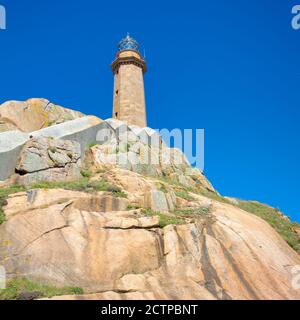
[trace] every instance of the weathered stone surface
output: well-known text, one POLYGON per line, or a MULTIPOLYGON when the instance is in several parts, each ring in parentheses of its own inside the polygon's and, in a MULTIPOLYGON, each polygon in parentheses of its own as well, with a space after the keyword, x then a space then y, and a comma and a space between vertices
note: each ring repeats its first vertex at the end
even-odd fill
POLYGON ((80 174, 81 160, 80 162, 81 151, 79 143, 72 141, 47 138, 43 137, 35 138, 28 141, 24 146, 21 152, 18 164, 16 166, 16 171, 20 174, 19 181, 22 184, 28 184, 39 181, 61 181, 78 179, 81 175, 80 174))
POLYGON ((178 149, 169 148, 162 143, 162 139, 156 131, 150 128, 141 128, 132 125, 128 126, 125 123, 115 119, 109 119, 105 121, 115 130, 115 134, 103 144, 92 146, 90 153, 90 163, 95 167, 99 169, 109 166, 114 167, 119 167, 123 169, 130 170, 143 175, 155 177, 166 177, 174 181, 187 187, 195 187, 199 185, 212 191, 215 191, 213 187, 199 170, 190 165, 182 151, 178 149))
POLYGON ((82 117, 83 113, 55 105, 52 103, 45 99, 34 98, 26 101, 9 101, 0 105, 0 131, 13 130, 17 129, 26 132, 30 132, 54 125, 60 123, 82 117))
POLYGON ((139 216, 140 210, 134 210, 132 211, 109 212, 108 214, 102 214, 102 216, 105 220, 102 226, 109 229, 122 229, 143 228, 153 228, 159 226, 159 216, 147 217, 139 216))
POLYGON ((104 121, 109 124, 113 129, 116 133, 116 135, 123 134, 129 130, 129 128, 128 124, 124 122, 117 119, 111 118, 107 119, 104 121))
POLYGON ((173 211, 175 208, 177 200, 176 196, 173 190, 169 188, 164 192, 157 189, 160 185, 160 182, 147 177, 145 177, 137 173, 123 169, 114 167, 112 168, 107 168, 107 172, 102 175, 104 179, 126 191, 130 203, 137 205, 144 208, 150 208, 154 211, 173 211))
MULTIPOLYGON (((1 163, 0 174, 0 182, 6 179, 15 173, 17 159, 21 150, 22 145, 31 138, 47 137, 78 142, 81 148, 81 162, 85 157, 85 150, 92 145, 98 144, 91 148, 91 152, 89 155, 89 162, 92 167, 100 169, 110 166, 117 166, 124 169, 133 171, 142 175, 157 177, 167 177, 179 183, 188 187, 194 187, 199 185, 208 189, 214 191, 212 186, 203 175, 200 171, 190 166, 183 153, 177 149, 169 149, 162 143, 161 138, 156 131, 149 128, 139 128, 136 126, 130 126, 116 119, 109 119, 105 122, 96 117, 90 116, 86 116, 32 132, 28 135, 20 132, 16 133, 16 139, 10 139, 6 136, 13 133, 0 133, 0 137, 4 142, 0 142, 0 159, 1 163)), ((47 179, 43 170, 44 165, 36 170, 34 180, 40 180, 47 179)), ((76 168, 73 165, 62 174, 66 176, 76 175, 76 168)), ((53 168, 51 175, 54 179, 59 178, 61 169, 53 168)), ((52 158, 61 157, 61 154, 57 153, 48 156, 59 163, 67 160, 52 158)), ((38 159, 38 155, 32 152, 27 161, 35 163, 34 158, 38 159)))
POLYGON ((10 120, 6 119, 0 118, 0 133, 8 131, 14 131, 18 129, 16 125, 13 124, 10 120))
POLYGON ((0 262, 7 269, 9 276, 25 276, 31 279, 62 286, 67 285, 81 286, 85 289, 86 295, 56 297, 52 299, 300 299, 300 293, 292 287, 292 267, 300 264, 300 258, 266 222, 231 205, 217 202, 197 195, 198 203, 210 203, 211 211, 209 216, 196 219, 194 223, 179 225, 169 225, 162 229, 157 228, 157 218, 142 217, 140 210, 125 210, 127 199, 119 199, 118 209, 101 208, 102 197, 108 193, 90 194, 79 192, 56 190, 35 190, 34 194, 20 193, 9 197, 5 211, 8 221, 0 226, 0 262))
POLYGON ((7 204, 5 208, 5 213, 7 217, 37 209, 46 207, 50 207, 58 203, 64 203, 71 202, 76 209, 89 208, 89 210, 99 212, 126 211, 129 201, 124 198, 115 198, 111 193, 107 192, 86 193, 82 192, 60 189, 33 189, 26 192, 22 192, 9 196, 7 200, 7 204))
POLYGON ((149 198, 151 208, 155 211, 158 212, 164 212, 169 210, 169 208, 165 193, 159 190, 154 189, 153 191, 152 189, 149 195, 150 199, 149 198))
POLYGON ((70 121, 36 131, 31 133, 31 137, 41 137, 39 136, 48 137, 59 138, 59 139, 75 141, 79 143, 83 153, 89 144, 99 141, 97 137, 100 131, 104 129, 107 134, 112 130, 103 120, 93 116, 87 116, 81 118, 70 121))
MULTIPOLYGON (((80 166, 86 149, 86 166, 92 173, 91 181, 102 179, 124 190, 128 198, 118 198, 109 192, 82 192, 59 189, 39 190, 30 190, 11 195, 2 203, 6 220, 0 227, 0 265, 4 266, 10 278, 23 276, 36 281, 59 286, 80 286, 85 290, 85 295, 56 297, 52 299, 300 299, 300 292, 292 287, 292 267, 300 264, 300 257, 266 222, 236 207, 239 203, 238 199, 226 198, 231 204, 220 203, 199 194, 204 189, 216 191, 199 169, 191 167, 181 150, 167 148, 153 129, 127 125, 117 120, 111 119, 105 122, 95 117, 83 117, 74 113, 75 120, 66 119, 51 103, 44 107, 43 101, 30 101, 28 107, 33 112, 44 110, 53 116, 49 127, 28 134, 17 131, 0 132, 0 180, 9 177, 15 170, 19 173, 0 185, 0 187, 17 182, 28 184, 40 180, 56 181, 80 178, 80 166), (61 121, 53 114, 60 114, 64 123, 56 124, 61 121), (158 143, 150 145, 152 135, 158 143), (95 141, 99 145, 91 146, 95 141), (168 224, 164 229, 159 227, 168 224)), ((35 115, 30 123, 28 119, 27 109, 23 109, 25 123, 21 130, 27 130, 25 125, 41 124, 46 115, 35 115)), ((0 130, 20 128, 18 123, 2 117, 0 121, 0 130)), ((34 298, 30 292, 27 298, 34 298)), ((10 106, 4 110, 12 110, 10 106)))
POLYGON ((21 151, 24 144, 29 138, 28 134, 27 134, 17 130, 15 131, 0 132, 0 181, 4 180, 14 173, 20 151, 21 151))
POLYGON ((156 188, 154 181, 148 179, 134 172, 114 167, 115 168, 107 168, 107 171, 103 174, 103 178, 108 181, 112 184, 120 187, 125 190, 128 196, 130 203, 135 204, 141 207, 149 207, 148 195, 151 191, 151 190, 156 188))
POLYGON ((129 128, 139 137, 140 141, 144 144, 150 145, 153 147, 160 147, 163 142, 162 143, 162 139, 158 132, 149 127, 143 128, 134 125, 130 125, 129 128))
POLYGON ((113 117, 121 120, 130 124, 135 124, 145 128, 146 124, 146 115, 145 104, 144 89, 143 74, 145 70, 140 67, 135 61, 140 61, 140 63, 145 64, 145 62, 142 58, 139 53, 131 50, 126 50, 117 53, 116 59, 113 63, 114 83, 113 115, 113 117), (118 63, 124 59, 128 62, 125 63, 118 63))
POLYGON ((83 158, 85 149, 91 144, 97 141, 103 143, 112 136, 115 136, 115 134, 110 126, 97 117, 88 116, 55 125, 27 134, 16 131, 11 131, 0 133, 0 181, 2 181, 14 174, 16 163, 23 145, 32 138, 45 137, 49 137, 57 139, 68 140, 74 141, 79 143, 81 148, 81 158, 83 158))

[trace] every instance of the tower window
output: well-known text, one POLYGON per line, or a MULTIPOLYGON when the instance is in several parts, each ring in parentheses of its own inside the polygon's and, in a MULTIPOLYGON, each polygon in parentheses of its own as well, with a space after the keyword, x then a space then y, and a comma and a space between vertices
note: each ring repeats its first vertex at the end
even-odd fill
POLYGON ((117 89, 115 93, 117 94, 115 95, 118 95, 119 91, 117 89))
POLYGON ((116 112, 115 115, 116 119, 118 116, 118 112, 116 112))

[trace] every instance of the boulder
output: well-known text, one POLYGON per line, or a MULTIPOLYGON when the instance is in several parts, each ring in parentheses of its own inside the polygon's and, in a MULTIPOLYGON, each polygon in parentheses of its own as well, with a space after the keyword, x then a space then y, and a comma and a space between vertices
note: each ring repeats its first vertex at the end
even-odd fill
POLYGON ((37 131, 31 132, 30 137, 50 137, 57 138, 65 140, 70 140, 78 142, 80 144, 82 151, 83 156, 84 151, 90 144, 97 143, 99 133, 103 130, 106 132, 111 132, 112 129, 102 120, 96 117, 92 116, 86 116, 81 118, 66 122, 46 128, 37 131))
POLYGON ((152 189, 156 189, 155 182, 141 175, 134 172, 123 169, 117 167, 113 167, 108 169, 102 176, 105 180, 109 181, 111 184, 116 185, 125 190, 128 196, 130 203, 134 204, 140 207, 149 207, 149 203, 148 196, 152 189))
POLYGON ((80 157, 81 157, 80 143, 72 141, 40 137, 38 138, 34 138, 28 141, 24 146, 20 154, 19 160, 16 166, 16 172, 20 175, 18 179, 19 183, 27 185, 39 181, 60 181, 75 180, 81 177, 80 171, 81 163, 80 157))
POLYGON ((25 142, 29 140, 29 135, 18 130, 13 131, 0 132, 0 181, 6 180, 10 176, 15 172, 15 168, 18 160, 19 153, 20 153, 25 142))
POLYGON ((125 123, 116 119, 109 119, 105 122, 115 131, 104 143, 93 146, 90 151, 89 158, 89 162, 91 166, 97 169, 104 169, 108 167, 117 167, 135 172, 146 176, 167 178, 188 188, 203 187, 211 191, 215 192, 213 187, 200 170, 191 166, 184 154, 181 150, 174 148, 168 148, 162 141, 162 139, 156 131, 150 128, 142 128, 132 125, 129 126, 125 123))
POLYGON ((111 184, 119 186, 122 190, 126 191, 130 203, 144 208, 149 208, 154 211, 161 212, 173 211, 175 209, 177 200, 174 191, 170 188, 165 187, 165 191, 157 190, 161 186, 160 182, 131 171, 119 168, 110 168, 101 176, 106 180, 110 182, 111 184))
POLYGON ((99 118, 91 116, 88 116, 55 125, 36 131, 32 132, 29 134, 18 131, 11 131, 0 133, 0 160, 1 164, 0 171, 0 181, 2 181, 14 174, 17 161, 24 144, 31 139, 41 137, 46 137, 55 139, 70 140, 79 143, 81 148, 81 157, 83 160, 85 149, 95 142, 100 143, 104 143, 111 135, 115 136, 113 129, 99 118))
MULTIPOLYGON (((31 280, 58 286, 78 286, 84 289, 85 295, 55 297, 51 299, 206 299, 300 299, 300 292, 293 287, 293 266, 300 265, 300 258, 275 231, 272 227, 259 218, 229 204, 220 203, 210 199, 211 211, 209 215, 195 218, 195 222, 179 225, 168 225, 162 229, 157 227, 158 222, 157 217, 143 217, 140 210, 126 210, 128 199, 119 199, 120 203, 112 211, 110 207, 102 207, 103 198, 107 193, 88 194, 80 192, 57 190, 35 190, 34 194, 22 193, 9 196, 8 203, 4 208, 7 220, 0 228, 0 260, 10 278, 17 276, 25 276, 31 280)), ((199 200, 207 201, 205 197, 198 196, 199 200)))
POLYGON ((0 105, 0 131, 12 130, 17 129, 24 132, 31 132, 60 123, 82 117, 82 113, 56 105, 55 105, 46 99, 33 98, 26 101, 9 101, 0 105))

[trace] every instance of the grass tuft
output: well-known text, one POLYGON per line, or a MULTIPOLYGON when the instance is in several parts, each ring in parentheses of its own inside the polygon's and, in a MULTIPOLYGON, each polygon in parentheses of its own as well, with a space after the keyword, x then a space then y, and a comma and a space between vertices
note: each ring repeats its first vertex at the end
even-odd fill
POLYGON ((185 190, 179 190, 181 191, 177 191, 175 192, 176 196, 177 196, 188 201, 191 201, 196 200, 191 196, 190 196, 188 192, 185 190))
POLYGON ((91 181, 87 178, 83 178, 75 181, 65 182, 50 182, 46 181, 33 184, 29 187, 32 189, 52 189, 59 188, 68 190, 79 191, 89 192, 94 191, 105 191, 113 193, 117 197, 121 197, 125 198, 128 196, 122 190, 122 189, 118 187, 111 184, 104 180, 97 180, 91 181))
POLYGON ((58 182, 54 182, 44 181, 38 182, 26 187, 19 185, 14 185, 10 187, 4 188, 0 188, 0 225, 5 222, 6 218, 2 207, 6 205, 6 200, 9 195, 12 194, 32 189, 63 189, 67 190, 88 192, 99 191, 104 191, 111 192, 114 196, 123 198, 127 198, 127 194, 119 187, 111 184, 104 180, 99 180, 91 181, 86 177, 75 181, 64 182, 66 181, 58 182))
POLYGON ((99 144, 97 142, 93 142, 89 144, 88 147, 90 149, 95 146, 99 144))
POLYGON ((92 174, 89 170, 84 170, 83 168, 80 172, 83 177, 89 178, 93 175, 92 174))
POLYGON ((50 285, 40 284, 29 280, 25 278, 16 278, 8 281, 6 289, 0 290, 0 300, 17 300, 22 299, 22 295, 26 293, 27 294, 33 294, 37 298, 50 297, 62 295, 68 295, 83 294, 84 292, 82 288, 76 287, 61 287, 61 288, 50 285))
POLYGON ((139 209, 142 208, 138 205, 134 204, 130 204, 127 206, 127 210, 132 210, 139 209))
POLYGON ((144 209, 143 212, 146 216, 159 216, 159 227, 162 228, 163 228, 168 225, 175 225, 184 224, 186 221, 184 219, 170 216, 163 213, 154 211, 150 209, 144 209))
POLYGON ((209 214, 210 212, 210 208, 206 207, 196 207, 198 208, 180 209, 176 209, 174 213, 179 215, 188 216, 205 216, 209 214))
POLYGON ((287 242, 292 248, 299 252, 300 252, 300 239, 295 230, 295 229, 300 227, 298 223, 294 223, 289 220, 282 215, 278 209, 265 205, 255 201, 248 201, 238 200, 238 207, 261 218, 270 224, 287 242))

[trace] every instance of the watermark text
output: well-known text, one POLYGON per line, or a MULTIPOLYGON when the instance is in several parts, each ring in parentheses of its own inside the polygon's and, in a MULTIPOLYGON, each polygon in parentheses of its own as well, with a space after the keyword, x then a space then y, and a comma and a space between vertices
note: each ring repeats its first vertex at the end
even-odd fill
POLYGON ((292 28, 295 30, 299 30, 300 28, 300 5, 295 5, 292 9, 292 14, 295 16, 292 18, 291 25, 292 23, 292 28))
POLYGON ((0 30, 5 30, 6 28, 6 10, 4 6, 2 5, 0 5, 0 30))

